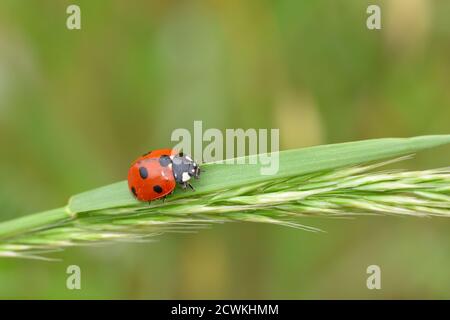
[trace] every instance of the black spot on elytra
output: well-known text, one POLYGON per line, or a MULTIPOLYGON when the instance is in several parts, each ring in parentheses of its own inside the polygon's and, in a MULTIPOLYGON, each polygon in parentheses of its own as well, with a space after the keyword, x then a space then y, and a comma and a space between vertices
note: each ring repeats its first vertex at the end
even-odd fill
POLYGON ((140 167, 139 170, 140 177, 143 179, 146 179, 148 176, 148 172, 146 168, 144 167, 140 167))
POLYGON ((162 155, 159 159, 159 161, 160 165, 164 167, 168 166, 171 162, 171 160, 169 156, 167 155, 162 155))
POLYGON ((134 196, 137 197, 136 189, 133 187, 131 187, 131 190, 134 196))
POLYGON ((157 185, 156 184, 153 188, 153 190, 157 193, 162 193, 163 190, 161 186, 157 185))

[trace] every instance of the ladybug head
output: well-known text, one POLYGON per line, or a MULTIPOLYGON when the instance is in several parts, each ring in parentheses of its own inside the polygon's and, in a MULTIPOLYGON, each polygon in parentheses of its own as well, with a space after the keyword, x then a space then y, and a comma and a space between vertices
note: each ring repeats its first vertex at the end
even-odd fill
POLYGON ((185 183, 191 179, 191 177, 198 179, 200 175, 200 168, 198 164, 188 155, 181 152, 173 157, 172 162, 172 167, 175 180, 179 183, 185 183))

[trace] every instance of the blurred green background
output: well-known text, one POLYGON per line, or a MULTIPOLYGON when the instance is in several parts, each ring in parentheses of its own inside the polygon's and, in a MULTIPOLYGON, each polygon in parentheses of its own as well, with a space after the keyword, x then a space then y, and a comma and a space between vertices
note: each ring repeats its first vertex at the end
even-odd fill
MULTIPOLYGON (((450 115, 450 1, 406 0, 336 0, 74 1, 43 1, 3 0, 0 6, 0 221, 64 205, 71 195, 125 178, 131 160, 148 150, 170 146, 170 134, 176 127, 192 128, 193 120, 202 120, 205 128, 280 128, 281 149, 381 137, 449 133, 450 115), (366 7, 376 3, 382 7, 382 30, 372 32, 366 28, 366 7), (70 3, 81 6, 82 30, 66 29, 66 8, 70 3)), ((0 259, 0 298, 157 298, 287 298, 450 298, 450 220, 388 217, 361 217, 356 219, 307 219, 301 222, 327 230, 326 234, 315 234, 283 227, 245 223, 226 224, 193 234, 171 234, 160 237, 156 243, 68 249, 52 256, 63 259, 59 262, 0 259), (66 290, 66 267, 71 264, 80 265, 82 274, 82 290, 66 290), (382 290, 366 289, 366 267, 373 263, 382 268, 382 290)), ((422 169, 448 165, 449 148, 443 147, 424 152, 401 165, 405 168, 422 169)))

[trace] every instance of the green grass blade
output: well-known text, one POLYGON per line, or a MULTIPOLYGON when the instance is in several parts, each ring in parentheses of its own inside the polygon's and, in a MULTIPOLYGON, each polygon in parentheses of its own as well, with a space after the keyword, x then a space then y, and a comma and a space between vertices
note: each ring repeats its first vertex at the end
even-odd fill
POLYGON ((64 208, 60 208, 22 217, 12 220, 0 223, 0 235, 5 238, 10 237, 23 232, 31 232, 36 229, 41 227, 43 225, 49 225, 73 218, 72 215, 68 212, 67 208, 63 207, 64 208))
MULTIPOLYGON (((302 175, 310 173, 375 161, 383 159, 396 157, 417 152, 421 150, 450 143, 450 135, 431 135, 408 138, 385 138, 318 146, 300 149, 279 152, 279 172, 275 175, 269 176, 260 174, 261 164, 237 164, 231 165, 215 163, 204 164, 205 172, 200 180, 195 182, 196 191, 195 196, 252 184, 260 183, 276 179, 302 175)), ((136 206, 144 205, 135 200, 128 190, 126 180, 73 196, 70 200, 69 205, 70 212, 77 213, 121 207, 136 206)), ((194 196, 191 192, 182 192, 178 190, 171 196, 171 200, 194 196)), ((247 163, 249 159, 255 156, 246 157, 247 163)))
POLYGON ((125 181, 86 192, 72 197, 68 206, 15 219, 0 223, 0 257, 41 258, 40 254, 68 247, 124 241, 140 242, 148 241, 149 237, 168 232, 187 232, 203 228, 211 224, 233 221, 267 223, 281 225, 311 231, 319 231, 315 228, 299 224, 300 218, 306 216, 324 216, 331 217, 365 215, 432 216, 450 217, 450 168, 433 169, 420 171, 387 170, 375 172, 379 167, 408 158, 403 156, 428 148, 450 143, 450 134, 402 139, 382 139, 336 144, 279 152, 279 170, 276 175, 260 175, 260 165, 211 163, 201 166, 207 170, 196 184, 197 192, 182 192, 178 190, 164 203, 156 200, 150 205, 137 201, 131 196, 125 181))

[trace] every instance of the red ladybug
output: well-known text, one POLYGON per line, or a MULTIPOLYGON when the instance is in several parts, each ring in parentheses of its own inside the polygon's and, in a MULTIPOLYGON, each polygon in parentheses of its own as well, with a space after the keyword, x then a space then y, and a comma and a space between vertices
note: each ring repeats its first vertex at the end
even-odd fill
POLYGON ((189 183, 190 177, 199 178, 200 172, 200 168, 196 162, 192 160, 189 156, 171 149, 159 149, 145 154, 134 161, 131 166, 128 173, 128 184, 129 188, 135 197, 141 201, 149 201, 161 198, 165 198, 168 194, 172 193, 176 186, 176 183, 180 184, 183 189, 189 187, 194 190, 193 186, 189 183))

